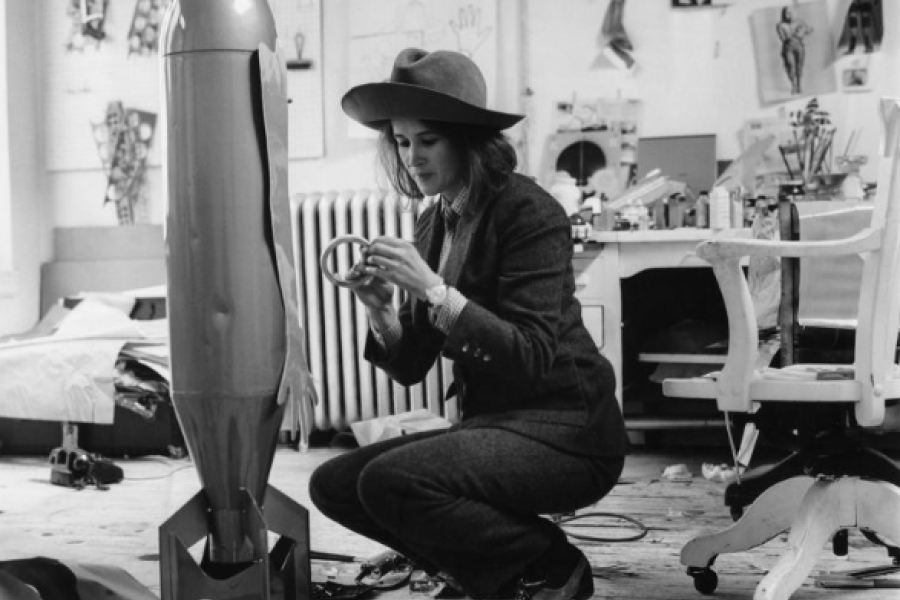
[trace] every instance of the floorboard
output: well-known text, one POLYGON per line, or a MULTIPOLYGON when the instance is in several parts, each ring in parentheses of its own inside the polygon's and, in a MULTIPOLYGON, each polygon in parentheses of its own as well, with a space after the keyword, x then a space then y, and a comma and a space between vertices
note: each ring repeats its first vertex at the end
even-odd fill
MULTIPOLYGON (((104 492, 91 487, 79 491, 50 484, 46 457, 0 457, 0 560, 44 556, 85 564, 104 564, 122 568, 159 596, 158 526, 200 489, 197 474, 190 460, 153 457, 114 460, 125 471, 125 480, 104 492)), ((707 481, 700 476, 700 463, 721 458, 699 453, 638 451, 628 458, 622 480, 611 495, 586 511, 611 513, 636 519, 648 529, 647 535, 638 541, 607 543, 577 541, 593 565, 596 587, 595 599, 696 600, 701 597, 679 561, 680 548, 696 534, 723 528, 731 522, 723 497, 725 483, 707 481), (661 478, 664 467, 684 463, 695 476, 686 481, 672 481, 661 478)), ((309 474, 320 463, 341 451, 332 449, 314 449, 304 452, 278 447, 269 482, 310 510, 312 549, 364 558, 380 552, 383 548, 348 531, 318 514, 308 499, 307 485, 309 474)), ((719 557, 715 565, 720 584, 714 598, 720 600, 751 599, 756 585, 784 547, 785 534, 752 551, 719 557)), ((838 570, 889 563, 885 551, 853 531, 849 558, 835 558, 827 548, 814 571, 838 570)), ((810 578, 792 598, 799 600, 834 598, 860 600, 883 600, 898 598, 897 589, 821 589, 810 578)), ((632 536, 638 529, 622 519, 593 518, 579 521, 591 526, 566 526, 574 533, 612 538, 632 536)), ((406 588, 378 593, 383 600, 411 598, 406 588)), ((329 566, 320 562, 318 570, 329 566)))

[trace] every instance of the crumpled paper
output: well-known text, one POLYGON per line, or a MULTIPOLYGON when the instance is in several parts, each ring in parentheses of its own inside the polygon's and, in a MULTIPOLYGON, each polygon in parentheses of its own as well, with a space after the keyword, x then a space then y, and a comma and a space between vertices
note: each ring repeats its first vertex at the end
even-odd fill
POLYGON ((452 424, 450 421, 433 413, 427 409, 418 409, 408 412, 352 423, 351 429, 361 447, 378 441, 390 439, 412 433, 449 428, 452 424))

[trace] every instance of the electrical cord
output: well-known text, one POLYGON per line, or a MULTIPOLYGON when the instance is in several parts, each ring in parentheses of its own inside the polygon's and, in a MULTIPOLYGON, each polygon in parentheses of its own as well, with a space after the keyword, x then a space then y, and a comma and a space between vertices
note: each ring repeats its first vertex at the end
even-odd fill
POLYGON ((617 542, 627 542, 640 540, 648 534, 648 528, 638 520, 628 516, 614 513, 600 512, 587 512, 587 513, 567 515, 557 515, 552 517, 553 521, 560 526, 567 535, 573 538, 585 541, 604 542, 614 543, 617 542), (598 517, 618 519, 626 521, 638 527, 639 531, 631 536, 615 538, 609 538, 597 536, 590 536, 574 533, 562 526, 578 520, 590 517, 598 517))

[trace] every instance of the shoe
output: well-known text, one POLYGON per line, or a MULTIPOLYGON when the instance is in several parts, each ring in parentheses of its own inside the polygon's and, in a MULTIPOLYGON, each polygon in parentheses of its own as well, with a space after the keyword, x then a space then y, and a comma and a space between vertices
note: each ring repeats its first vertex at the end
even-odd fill
POLYGON ((442 571, 430 576, 426 571, 417 570, 412 573, 410 580, 409 587, 411 598, 415 596, 433 598, 443 600, 460 600, 467 597, 467 596, 461 585, 452 576, 442 571))
POLYGON ((561 587, 555 588, 548 587, 546 580, 529 581, 523 578, 518 582, 514 600, 588 600, 594 594, 593 576, 590 565, 582 553, 577 565, 568 579, 561 587))
POLYGON ((406 583, 409 579, 414 567, 411 561, 406 557, 396 552, 387 551, 365 561, 360 567, 360 571, 356 578, 356 583, 370 588, 387 590, 396 588, 406 583))

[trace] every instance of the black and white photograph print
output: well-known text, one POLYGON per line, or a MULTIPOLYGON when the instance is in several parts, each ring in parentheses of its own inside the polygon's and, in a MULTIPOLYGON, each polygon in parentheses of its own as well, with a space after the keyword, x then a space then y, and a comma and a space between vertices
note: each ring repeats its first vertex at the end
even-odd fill
POLYGON ((871 91, 872 87, 870 79, 870 73, 867 66, 852 65, 841 69, 840 73, 842 92, 862 92, 871 91))
POLYGON ((835 46, 829 20, 827 2, 822 0, 811 2, 797 3, 789 2, 760 9, 751 13, 751 33, 755 52, 760 99, 763 104, 771 104, 806 97, 823 95, 837 91, 834 69, 835 46))

